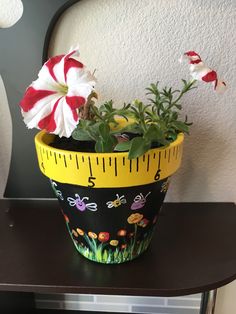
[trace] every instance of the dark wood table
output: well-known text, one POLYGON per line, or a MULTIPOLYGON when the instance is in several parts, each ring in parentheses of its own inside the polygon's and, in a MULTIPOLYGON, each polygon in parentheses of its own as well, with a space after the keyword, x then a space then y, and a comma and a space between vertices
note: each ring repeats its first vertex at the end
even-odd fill
POLYGON ((84 258, 76 251, 68 233, 57 201, 51 200, 0 200, 0 291, 15 291, 41 293, 74 293, 107 294, 153 296, 177 296, 205 292, 202 304, 202 314, 207 306, 207 292, 222 286, 236 279, 236 252, 235 248, 236 236, 236 207, 234 203, 166 203, 160 215, 156 231, 149 250, 135 260, 127 263, 116 265, 105 265, 92 262, 84 258))

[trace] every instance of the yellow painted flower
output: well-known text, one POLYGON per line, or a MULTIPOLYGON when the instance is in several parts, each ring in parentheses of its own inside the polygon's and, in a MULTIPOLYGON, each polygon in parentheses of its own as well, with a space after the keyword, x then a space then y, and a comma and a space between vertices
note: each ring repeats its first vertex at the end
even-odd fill
POLYGON ((128 218, 127 220, 129 224, 135 224, 142 220, 143 216, 142 214, 136 213, 135 214, 131 214, 128 218))
POLYGON ((84 231, 82 229, 78 228, 76 230, 79 235, 82 236, 84 235, 84 231))
POLYGON ((97 234, 93 232, 89 231, 88 234, 89 237, 95 239, 97 238, 97 234))
POLYGON ((76 237, 78 237, 78 233, 73 229, 72 230, 72 234, 76 237))
POLYGON ((111 240, 110 243, 111 246, 117 246, 119 242, 118 240, 111 240))

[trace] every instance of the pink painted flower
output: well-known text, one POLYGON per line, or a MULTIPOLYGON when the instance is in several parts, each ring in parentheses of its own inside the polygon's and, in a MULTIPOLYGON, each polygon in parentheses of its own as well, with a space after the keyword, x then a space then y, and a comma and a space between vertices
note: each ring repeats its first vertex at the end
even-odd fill
POLYGON ((226 88, 226 83, 218 79, 218 77, 217 72, 211 69, 206 65, 203 62, 200 56, 196 52, 192 51, 187 51, 189 52, 185 52, 180 61, 182 61, 182 59, 186 59, 189 61, 190 67, 190 73, 193 78, 193 79, 206 82, 209 83, 213 83, 214 87, 215 90, 220 93, 224 92, 226 88))
POLYGON ((148 224, 149 222, 149 220, 145 218, 143 218, 138 224, 138 226, 145 228, 148 224))
POLYGON ((33 128, 44 129, 48 132, 61 136, 69 137, 78 124, 79 119, 78 112, 78 108, 85 104, 88 97, 94 89, 95 82, 95 78, 90 72, 86 70, 84 65, 78 60, 79 54, 78 50, 74 50, 65 55, 59 55, 51 58, 44 64, 38 75, 38 79, 33 82, 27 89, 23 98, 20 103, 21 108, 24 121, 28 128, 33 128))

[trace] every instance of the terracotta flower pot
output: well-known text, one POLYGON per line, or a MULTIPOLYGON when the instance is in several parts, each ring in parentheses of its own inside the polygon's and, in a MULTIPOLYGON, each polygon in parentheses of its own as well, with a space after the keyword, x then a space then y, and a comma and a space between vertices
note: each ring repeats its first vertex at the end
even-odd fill
POLYGON ((50 178, 52 187, 59 201, 70 234, 76 248, 82 255, 91 260, 102 263, 121 263, 134 259, 147 249, 150 243, 158 216, 161 207, 169 184, 169 177, 180 167, 184 134, 179 134, 177 139, 167 147, 155 148, 150 150, 141 157, 129 160, 127 153, 87 153, 62 150, 54 148, 48 145, 53 141, 53 136, 41 131, 36 135, 35 140, 39 166, 43 174, 50 178))

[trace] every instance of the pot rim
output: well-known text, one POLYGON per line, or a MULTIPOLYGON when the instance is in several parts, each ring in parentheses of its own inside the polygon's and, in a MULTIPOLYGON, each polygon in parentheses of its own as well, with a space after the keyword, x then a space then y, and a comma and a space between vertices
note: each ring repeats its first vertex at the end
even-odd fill
MULTIPOLYGON (((35 144, 47 149, 48 150, 52 152, 61 153, 66 154, 64 153, 69 152, 71 154, 82 155, 85 157, 91 156, 108 158, 112 157, 116 154, 122 157, 126 157, 128 156, 128 152, 120 152, 116 151, 109 153, 84 152, 76 151, 72 151, 64 149, 60 149, 52 147, 49 145, 52 141, 55 136, 56 135, 47 133, 45 130, 41 130, 43 131, 38 132, 35 137, 35 144)), ((163 146, 149 149, 148 151, 154 151, 157 153, 160 151, 166 150, 166 148, 171 149, 178 146, 182 144, 184 140, 184 134, 180 132, 177 136, 177 139, 168 145, 163 146)))

